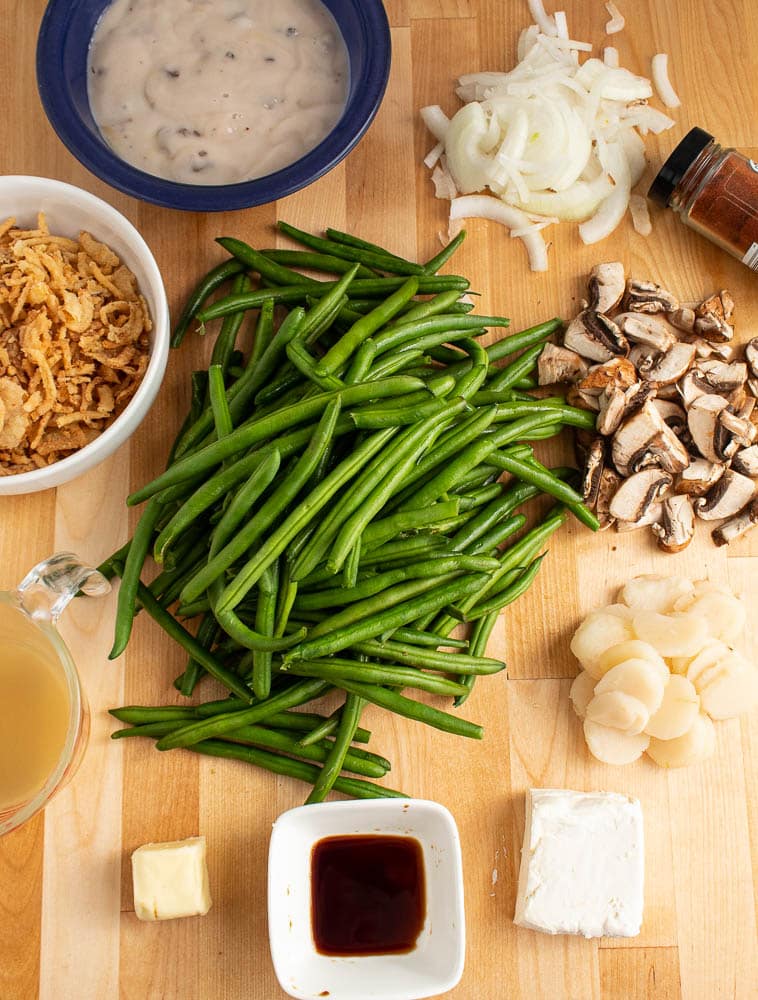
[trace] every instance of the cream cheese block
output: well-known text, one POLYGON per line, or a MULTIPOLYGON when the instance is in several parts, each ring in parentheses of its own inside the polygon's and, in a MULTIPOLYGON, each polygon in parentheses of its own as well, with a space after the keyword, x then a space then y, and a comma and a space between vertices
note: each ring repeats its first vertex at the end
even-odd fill
POLYGON ((587 937, 631 937, 639 934, 643 916, 644 842, 642 811, 638 800, 616 793, 595 792, 587 793, 556 789, 529 789, 526 796, 526 821, 514 922, 525 927, 553 934, 575 934, 587 937))
POLYGON ((206 857, 206 838, 201 836, 181 841, 145 844, 132 853, 132 867, 135 915, 140 919, 150 921, 207 914, 211 904, 206 857))

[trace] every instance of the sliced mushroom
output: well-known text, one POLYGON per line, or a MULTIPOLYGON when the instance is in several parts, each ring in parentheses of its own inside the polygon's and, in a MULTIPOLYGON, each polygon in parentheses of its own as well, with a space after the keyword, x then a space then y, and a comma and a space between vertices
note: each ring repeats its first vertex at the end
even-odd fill
POLYGON ((638 382, 626 389, 625 396, 625 416, 629 417, 642 408, 647 401, 657 398, 658 388, 651 383, 647 382, 638 382))
POLYGON ((709 391, 724 394, 728 394, 742 387, 746 381, 748 372, 746 363, 740 362, 727 363, 719 360, 701 360, 696 365, 696 374, 709 387, 709 391))
POLYGON ((588 363, 576 352, 552 343, 546 343, 538 360, 538 382, 539 386, 573 382, 577 379, 584 377, 588 369, 588 363))
POLYGON ((640 528, 656 524, 661 523, 663 515, 663 504, 659 502, 651 505, 643 516, 636 521, 616 521, 616 530, 621 533, 636 530, 640 528))
POLYGON ((637 412, 623 422, 613 436, 611 454, 613 463, 616 469, 622 476, 627 477, 637 468, 647 455, 649 442, 664 429, 665 424, 649 400, 637 412))
POLYGON ((590 394, 599 395, 609 387, 616 387, 625 389, 637 381, 637 374, 631 362, 625 358, 614 358, 606 362, 590 367, 587 373, 578 384, 577 388, 582 392, 590 394))
POLYGON ((685 410, 676 402, 672 400, 663 399, 656 397, 653 402, 654 407, 667 425, 679 436, 687 425, 687 418, 685 410))
POLYGON ((667 497, 663 503, 662 519, 660 523, 654 523, 651 528, 658 539, 658 546, 668 553, 678 553, 688 546, 694 537, 695 527, 695 518, 691 500, 687 494, 680 494, 667 497))
POLYGON ((712 313, 710 313, 705 316, 698 317, 695 322, 695 333, 707 341, 720 342, 728 342, 734 337, 734 330, 732 326, 724 320, 712 313))
POLYGON ((600 407, 599 398, 595 393, 585 393, 576 386, 572 386, 568 391, 566 395, 566 401, 572 406, 594 412, 598 412, 600 407))
POLYGON ((602 437, 596 437, 593 441, 587 454, 583 479, 583 497, 585 504, 593 510, 597 504, 601 480, 605 464, 605 443, 602 437))
POLYGON ((650 460, 647 464, 658 464, 666 471, 675 475, 681 473, 691 462, 690 456, 684 445, 670 427, 664 423, 664 429, 654 436, 648 444, 648 455, 650 460))
POLYGON ((611 526, 615 520, 610 513, 610 504, 622 481, 621 477, 612 469, 606 466, 601 473, 595 511, 601 530, 605 530, 611 526))
POLYGON ((752 500, 743 510, 714 529, 711 534, 714 543, 720 546, 728 544, 746 533, 758 524, 758 500, 752 500))
POLYGON ((676 341, 676 336, 667 324, 654 316, 643 313, 627 312, 616 316, 614 320, 630 342, 647 346, 659 352, 666 352, 676 341))
POLYGON ((746 448, 752 444, 758 432, 758 428, 748 419, 743 418, 739 416, 732 411, 732 406, 729 405, 719 413, 719 421, 724 428, 730 433, 739 446, 746 448))
POLYGON ((754 397, 758 398, 758 378, 749 378, 746 384, 749 391, 754 397))
POLYGON ((677 384, 677 390, 687 410, 693 404, 695 400, 705 395, 711 394, 709 389, 705 385, 703 381, 695 370, 690 370, 681 378, 677 384))
POLYGON ((695 309, 696 316, 700 317, 713 314, 724 320, 728 323, 731 322, 735 306, 734 300, 728 290, 723 289, 701 301, 695 309))
POLYGON ((713 520, 731 517, 736 514, 751 501, 755 493, 755 483, 750 479, 728 468, 719 480, 705 496, 695 500, 694 505, 697 516, 705 520, 713 520))
POLYGON ((569 324, 564 336, 564 346, 576 352, 584 358, 600 362, 605 362, 617 356, 626 356, 629 352, 629 343, 614 322, 607 317, 590 309, 585 309, 569 324))
POLYGON ((590 308, 599 313, 607 313, 618 305, 624 293, 625 287, 625 278, 624 267, 621 262, 608 262, 595 265, 591 270, 588 282, 589 302, 590 308))
POLYGON ((754 444, 737 452, 732 461, 731 468, 743 475, 754 478, 758 478, 758 444, 754 444))
POLYGON ((671 348, 661 355, 652 367, 646 372, 644 377, 649 381, 663 385, 676 383, 687 373, 695 357, 695 346, 689 343, 681 342, 676 342, 671 348))
POLYGON ((626 395, 624 390, 610 385, 599 398, 600 409, 597 417, 596 426, 599 433, 607 437, 614 433, 624 416, 626 408, 626 395))
POLYGON ((653 282, 631 279, 627 284, 627 289, 625 301, 625 306, 627 310, 635 312, 656 313, 662 312, 667 313, 675 311, 679 306, 678 300, 669 292, 653 282))
POLYGON ((635 473, 623 482, 610 503, 610 513, 618 521, 637 524, 645 515, 651 506, 657 503, 672 485, 674 477, 660 468, 652 468, 635 473))
POLYGON ((633 364, 639 375, 644 376, 649 371, 661 356, 660 352, 646 345, 636 344, 631 347, 629 357, 629 361, 633 364))
POLYGON ((746 361, 749 366, 753 378, 758 379, 758 337, 755 337, 746 344, 745 351, 745 357, 746 361))
POLYGON ((723 428, 719 420, 719 414, 728 404, 725 398, 719 395, 711 394, 705 394, 695 399, 688 408, 688 427, 693 440, 698 450, 702 456, 712 462, 719 463, 725 460, 723 449, 721 432, 723 428))
POLYGON ((692 333, 694 329, 694 325, 696 317, 694 309, 686 306, 682 306, 668 313, 669 322, 678 329, 688 333, 692 333))
POLYGON ((713 463, 703 458, 696 458, 680 474, 676 482, 677 493, 684 493, 697 497, 705 496, 720 478, 725 470, 725 466, 720 463, 713 463))

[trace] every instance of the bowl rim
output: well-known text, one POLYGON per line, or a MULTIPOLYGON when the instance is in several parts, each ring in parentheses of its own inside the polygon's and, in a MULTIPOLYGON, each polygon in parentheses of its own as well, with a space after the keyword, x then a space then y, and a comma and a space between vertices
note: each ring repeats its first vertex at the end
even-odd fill
POLYGON ((62 81, 65 77, 63 61, 64 41, 76 16, 76 7, 70 0, 49 0, 40 25, 36 51, 36 77, 38 91, 46 116, 59 138, 76 159, 102 180, 130 196, 164 207, 189 211, 229 211, 268 203, 285 197, 315 181, 336 166, 358 143, 374 119, 385 93, 391 64, 391 36, 388 18, 382 0, 352 0, 354 9, 371 44, 367 47, 365 64, 357 81, 354 101, 348 106, 337 124, 320 144, 289 166, 260 178, 229 185, 191 185, 159 178, 125 162, 83 123, 62 81))
MULTIPOLYGON (((300 986, 294 986, 289 980, 286 961, 289 956, 288 948, 284 947, 279 924, 273 917, 278 913, 282 887, 279 857, 286 854, 288 837, 299 831, 311 846, 320 838, 342 834, 342 822, 350 818, 356 835, 380 833, 381 820, 393 821, 404 830, 404 835, 421 839, 422 835, 413 826, 427 816, 440 823, 445 848, 449 850, 452 869, 451 897, 449 901, 449 913, 454 918, 455 940, 454 965, 446 974, 440 970, 434 981, 417 982, 419 989, 412 994, 413 999, 445 993, 459 983, 464 970, 466 946, 465 891, 461 840, 455 817, 446 806, 432 799, 404 797, 328 801, 294 807, 280 814, 272 824, 268 850, 267 901, 269 944, 274 969, 280 985, 289 996, 303 1000, 315 1000, 315 994, 300 986), (320 818, 334 816, 335 826, 331 833, 317 832, 313 828, 320 826, 320 818)), ((377 956, 323 957, 335 971, 345 962, 353 967, 378 958, 409 958, 405 956, 377 956)), ((400 994, 374 980, 371 995, 375 1000, 411 1000, 411 994, 404 992, 400 994)), ((435 873, 427 868, 426 879, 435 879, 435 873)), ((344 995, 338 990, 336 996, 344 995)))
MULTIPOLYGON (((125 408, 111 424, 91 442, 69 456, 37 470, 0 477, 0 496, 27 494, 58 486, 70 481, 99 464, 128 439, 149 412, 162 383, 169 356, 170 327, 168 303, 162 276, 151 250, 135 226, 117 209, 89 191, 61 180, 33 175, 2 175, 0 179, 0 191, 20 184, 29 189, 39 188, 41 198, 52 192, 91 203, 92 208, 124 236, 139 257, 156 293, 156 302, 150 303, 153 328, 148 365, 136 392, 125 408)), ((141 294, 145 295, 145 289, 140 287, 141 294)))

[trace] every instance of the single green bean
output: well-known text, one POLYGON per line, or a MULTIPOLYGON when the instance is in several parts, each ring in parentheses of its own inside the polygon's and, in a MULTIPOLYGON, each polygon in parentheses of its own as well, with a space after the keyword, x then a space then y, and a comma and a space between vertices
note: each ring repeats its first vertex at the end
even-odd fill
POLYGON ((407 687, 443 696, 456 696, 462 692, 460 684, 442 676, 411 667, 359 662, 333 657, 321 659, 297 660, 284 665, 282 671, 299 676, 321 678, 337 687, 341 686, 342 681, 378 684, 385 686, 403 688, 407 687))
MULTIPOLYGON (((353 262, 332 255, 308 251, 273 249, 268 249, 261 251, 270 261, 290 267, 297 267, 320 271, 328 273, 343 274, 353 267, 353 262)), ((377 277, 377 272, 363 265, 359 265, 357 276, 365 278, 372 278, 377 277)))
POLYGON ((563 321, 557 317, 504 338, 486 348, 491 363, 526 349, 544 341, 563 326, 563 321))
POLYGON ((514 387, 522 378, 533 370, 543 349, 543 344, 539 343, 524 351, 519 357, 504 368, 496 372, 488 383, 488 390, 495 392, 502 392, 514 387))
MULTIPOLYGON (((255 619, 255 629, 263 635, 273 636, 276 613, 276 604, 278 589, 278 563, 274 562, 263 573, 258 583, 258 598, 255 619)), ((268 697, 271 689, 272 663, 272 652, 267 650, 253 650, 252 690, 257 699, 262 700, 268 697)))
POLYGON ((411 277, 380 305, 357 321, 329 350, 318 364, 317 371, 323 375, 334 374, 340 371, 363 342, 388 323, 416 293, 418 288, 418 279, 411 277))
POLYGON ((286 286, 301 285, 307 288, 316 286, 318 282, 272 260, 269 256, 254 249, 244 242, 235 238, 221 237, 215 241, 248 268, 278 286, 286 286))
POLYGON ((462 243, 466 237, 466 230, 462 229, 438 254, 428 260, 424 266, 424 271, 429 274, 435 274, 453 255, 462 243))
POLYGON ((226 260, 217 265, 203 277, 193 290, 188 298, 172 333, 171 348, 178 348, 181 344, 192 320, 210 295, 226 281, 242 272, 244 268, 241 262, 237 260, 226 260))
POLYGON ((142 569, 149 550, 153 532, 162 512, 159 496, 150 500, 137 525, 124 563, 117 601, 117 606, 113 645, 109 654, 109 659, 116 659, 125 649, 130 637, 137 608, 137 603, 142 569))
POLYGON ((160 740, 157 745, 158 750, 167 750, 179 747, 186 747, 206 739, 223 736, 245 725, 250 725, 265 719, 274 713, 298 706, 318 697, 330 688, 328 684, 317 679, 313 679, 296 683, 286 690, 248 708, 216 715, 186 725, 160 740))
POLYGON ((365 703, 361 698, 353 694, 347 693, 334 743, 316 780, 313 788, 306 800, 306 805, 324 801, 331 790, 345 765, 355 730, 358 726, 365 703))
MULTIPOLYGON (((210 362, 211 366, 219 364, 224 374, 229 370, 231 356, 234 350, 237 336, 244 319, 244 313, 230 315, 224 318, 220 331, 214 344, 210 362)), ((240 274, 235 277, 232 286, 232 294, 242 294, 251 290, 251 282, 246 274, 240 274)))
POLYGON ((358 247, 346 245, 335 241, 314 236, 282 221, 276 222, 280 230, 298 242, 317 251, 350 260, 357 261, 365 265, 384 271, 406 275, 423 274, 423 267, 393 256, 384 251, 379 252, 374 249, 369 249, 365 246, 358 247))

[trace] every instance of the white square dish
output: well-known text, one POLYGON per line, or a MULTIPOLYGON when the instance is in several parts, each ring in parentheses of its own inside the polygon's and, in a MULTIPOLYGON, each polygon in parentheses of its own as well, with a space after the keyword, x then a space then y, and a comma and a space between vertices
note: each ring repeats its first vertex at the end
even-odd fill
POLYGON ((458 984, 464 968, 465 942, 462 860, 457 825, 448 810, 436 802, 411 799, 374 799, 333 802, 304 806, 285 812, 274 824, 269 851, 268 888, 269 937, 273 962, 281 987, 292 997, 307 1000, 328 996, 330 1000, 417 1000, 446 992, 458 984), (325 837, 364 834, 416 837, 423 850, 426 893, 426 918, 415 949, 405 954, 332 957, 317 952, 311 926, 311 853, 314 845, 325 837))

